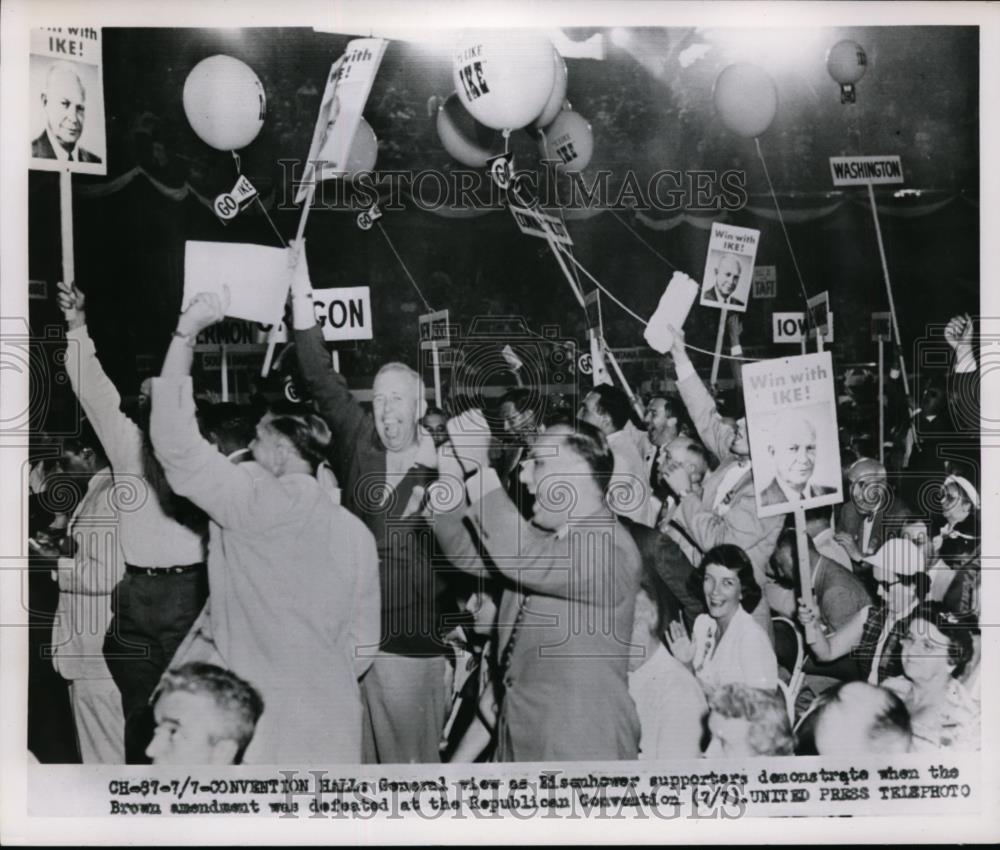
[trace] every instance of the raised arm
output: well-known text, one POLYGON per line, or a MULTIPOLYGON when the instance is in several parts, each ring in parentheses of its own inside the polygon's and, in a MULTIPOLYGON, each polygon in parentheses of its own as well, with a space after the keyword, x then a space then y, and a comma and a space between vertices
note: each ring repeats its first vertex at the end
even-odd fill
POLYGON ((344 378, 333 369, 321 330, 316 322, 312 288, 309 278, 304 241, 291 249, 300 251, 292 284, 293 337, 301 374, 316 404, 319 415, 326 421, 334 437, 336 451, 341 460, 339 473, 346 468, 346 461, 353 450, 366 419, 366 414, 349 389, 344 378))
POLYGON ((274 477, 255 464, 232 464, 211 444, 204 439, 198 430, 190 374, 194 341, 198 332, 222 319, 226 307, 215 294, 200 294, 180 317, 165 359, 161 375, 153 380, 153 399, 150 432, 155 453, 174 492, 189 499, 222 527, 244 527, 256 524, 282 509, 287 498, 274 477))
POLYGON ((734 312, 727 315, 727 328, 730 346, 730 352, 733 358, 729 361, 736 387, 741 390, 743 386, 742 375, 743 362, 735 358, 742 356, 743 352, 741 344, 742 322, 740 314, 734 312))
POLYGON ((684 346, 684 333, 675 329, 673 333, 673 343, 671 351, 674 361, 677 378, 677 386, 689 415, 703 444, 721 461, 729 456, 734 432, 733 428, 722 420, 717 411, 715 402, 697 374, 684 346))
POLYGON ((951 318, 945 330, 945 338, 954 350, 954 358, 951 373, 949 377, 948 395, 949 408, 953 423, 960 433, 967 436, 977 434, 979 430, 980 396, 980 385, 977 361, 973 344, 973 333, 974 325, 971 316, 965 315, 951 318))
POLYGON ((88 419, 91 423, 114 470, 121 474, 128 470, 141 469, 143 436, 138 426, 121 411, 121 398, 117 389, 104 371, 96 355, 96 349, 86 327, 85 296, 75 285, 58 282, 58 301, 67 322, 67 345, 65 366, 72 387, 88 419))

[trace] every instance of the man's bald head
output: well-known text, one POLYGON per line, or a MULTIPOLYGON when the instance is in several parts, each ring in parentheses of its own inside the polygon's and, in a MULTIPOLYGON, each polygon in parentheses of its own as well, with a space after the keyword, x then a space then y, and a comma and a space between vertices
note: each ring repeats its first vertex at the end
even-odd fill
POLYGON ((733 293, 741 278, 742 264, 736 256, 729 254, 725 254, 719 260, 715 269, 716 287, 723 296, 727 297, 733 293))
POLYGON ((47 71, 44 88, 41 94, 42 107, 46 117, 47 128, 55 140, 68 151, 73 151, 83 131, 85 112, 86 92, 74 66, 67 62, 56 62, 51 65, 47 71))
POLYGON ((813 473, 816 455, 816 430, 811 421, 800 415, 793 415, 778 417, 772 429, 768 450, 774 462, 777 477, 790 488, 801 491, 805 488, 813 473))
POLYGON ((850 498, 857 509, 864 514, 871 514, 888 504, 889 496, 887 473, 883 464, 876 460, 869 458, 862 458, 857 461, 847 470, 846 475, 850 488, 850 498))

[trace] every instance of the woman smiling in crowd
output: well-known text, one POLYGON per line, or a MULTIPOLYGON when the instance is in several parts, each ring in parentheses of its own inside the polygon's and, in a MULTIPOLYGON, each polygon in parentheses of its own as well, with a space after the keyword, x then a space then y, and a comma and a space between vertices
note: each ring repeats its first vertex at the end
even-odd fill
POLYGON ((737 546, 726 544, 709 549, 699 567, 708 614, 700 614, 694 622, 692 637, 688 636, 685 628, 681 622, 671 622, 666 638, 671 653, 693 671, 704 689, 709 692, 723 685, 737 683, 767 690, 776 689, 778 680, 776 657, 768 637, 750 615, 760 600, 761 590, 754 577, 752 564, 747 555, 737 546))

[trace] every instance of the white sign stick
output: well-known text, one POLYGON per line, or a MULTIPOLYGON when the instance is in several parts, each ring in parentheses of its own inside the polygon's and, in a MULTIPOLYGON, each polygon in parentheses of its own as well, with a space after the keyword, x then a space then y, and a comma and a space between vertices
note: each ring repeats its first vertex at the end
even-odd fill
POLYGON ((68 168, 60 171, 60 213, 62 248, 63 282, 71 286, 75 280, 74 245, 73 234, 72 201, 72 173, 68 168))

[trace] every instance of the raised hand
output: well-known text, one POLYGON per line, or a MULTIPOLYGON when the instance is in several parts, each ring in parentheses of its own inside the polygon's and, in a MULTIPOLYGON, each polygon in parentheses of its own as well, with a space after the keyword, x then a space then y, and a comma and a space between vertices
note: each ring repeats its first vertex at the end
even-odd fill
POLYGON ((451 451, 467 475, 489 467, 489 450, 491 438, 489 427, 481 411, 475 408, 452 418, 447 423, 451 451))
POLYGON ((743 327, 739 313, 728 312, 726 323, 729 336, 730 346, 739 346, 743 327))
POLYGON ((67 283, 60 281, 57 284, 57 301, 70 328, 79 327, 85 323, 85 297, 83 292, 72 283, 67 283))
POLYGON ((844 548, 853 561, 862 561, 863 555, 854 538, 848 533, 842 531, 834 533, 834 540, 844 548))
POLYGON ((947 324, 944 335, 949 344, 954 350, 961 346, 970 347, 972 342, 973 322, 969 314, 954 316, 947 324))
POLYGON ((675 659, 688 666, 693 665, 694 655, 694 646, 683 623, 679 621, 672 621, 669 625, 665 637, 668 648, 675 659))
POLYGON ((224 286, 222 298, 216 293, 201 293, 195 296, 178 319, 177 332, 188 337, 193 337, 206 328, 222 320, 229 305, 230 297, 228 286, 224 286))
POLYGON ((690 476, 686 468, 679 462, 674 461, 665 465, 660 472, 661 478, 674 492, 680 496, 684 495, 691 491, 691 485, 690 476))

